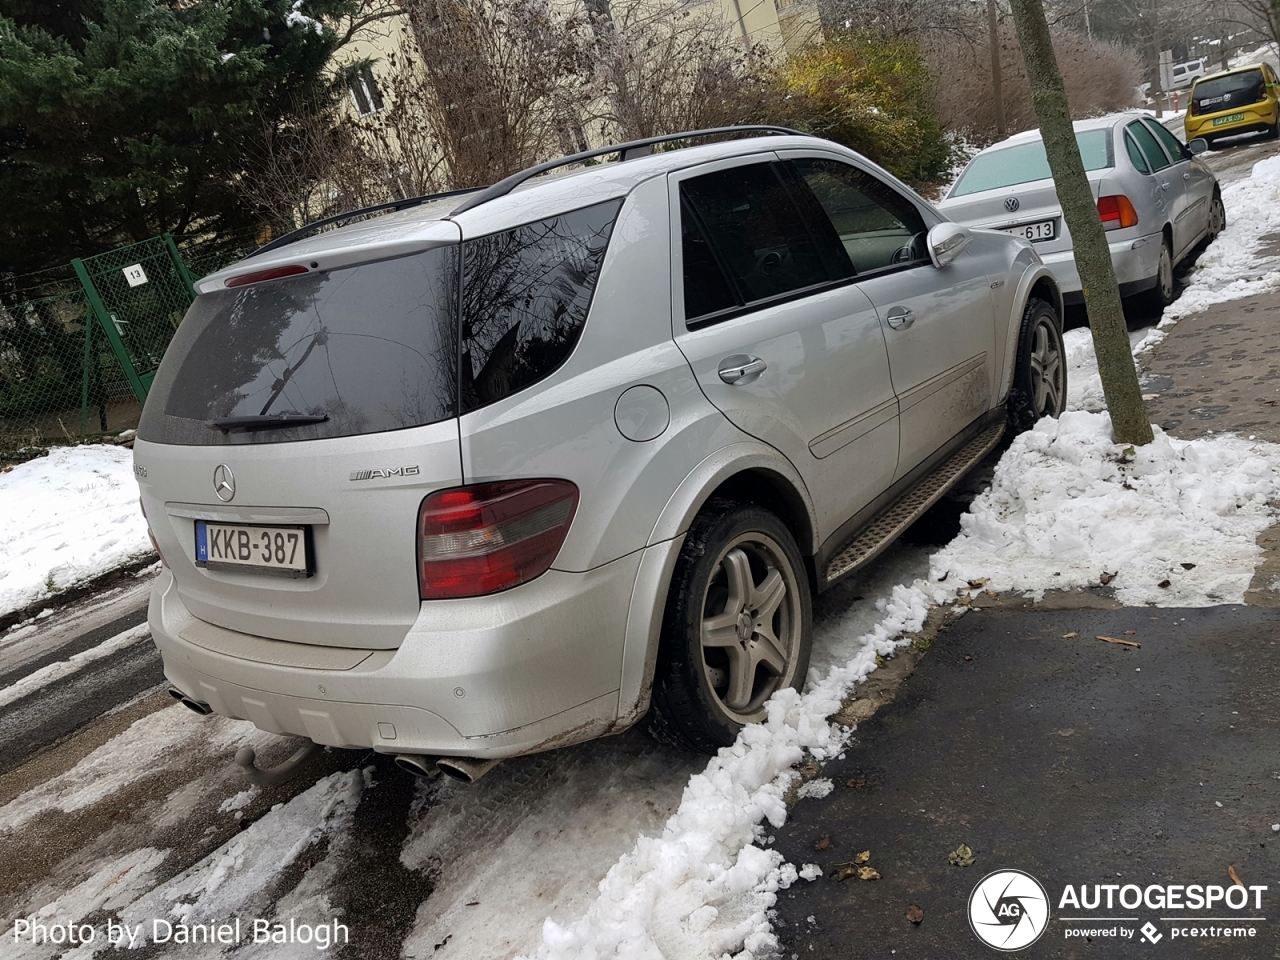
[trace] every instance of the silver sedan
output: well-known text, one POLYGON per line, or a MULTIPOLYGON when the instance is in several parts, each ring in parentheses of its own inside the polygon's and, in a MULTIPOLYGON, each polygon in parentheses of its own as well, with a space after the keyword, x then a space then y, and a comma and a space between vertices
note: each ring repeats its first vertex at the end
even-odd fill
MULTIPOLYGON (((1139 112, 1075 122, 1076 138, 1109 243, 1122 297, 1145 295, 1161 307, 1175 299, 1174 269, 1202 240, 1214 238, 1226 224, 1219 186, 1211 170, 1196 157, 1207 146, 1199 139, 1186 146, 1158 122, 1139 112)), ((975 155, 938 207, 952 220, 971 226, 994 229, 1020 236, 1030 242, 1054 274, 1068 303, 1083 300, 1070 235, 1062 214, 1039 131, 1034 129, 993 145, 975 155)))

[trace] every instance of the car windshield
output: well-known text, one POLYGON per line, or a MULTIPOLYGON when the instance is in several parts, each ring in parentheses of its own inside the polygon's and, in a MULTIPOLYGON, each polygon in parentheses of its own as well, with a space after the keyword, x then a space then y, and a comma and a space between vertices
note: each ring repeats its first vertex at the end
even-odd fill
MULTIPOLYGON (((1043 142, 1038 139, 1025 143, 991 150, 977 155, 970 163, 948 196, 955 197, 1052 178, 1043 142)), ((1114 165, 1109 128, 1078 132, 1076 138, 1086 171, 1109 168, 1114 165)))
POLYGON ((1193 110, 1197 112, 1217 112, 1260 101, 1266 97, 1266 85, 1260 68, 1250 71, 1202 80, 1195 85, 1192 92, 1193 110))

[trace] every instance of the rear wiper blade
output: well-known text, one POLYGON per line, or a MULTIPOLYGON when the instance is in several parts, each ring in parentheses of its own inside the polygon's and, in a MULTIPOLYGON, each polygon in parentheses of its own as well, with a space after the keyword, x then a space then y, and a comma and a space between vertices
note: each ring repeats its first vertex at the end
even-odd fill
POLYGON ((310 415, 281 413, 275 414, 232 416, 205 421, 205 426, 212 430, 219 430, 225 433, 234 430, 247 430, 280 429, 299 426, 311 425, 327 422, 330 418, 328 414, 310 415))

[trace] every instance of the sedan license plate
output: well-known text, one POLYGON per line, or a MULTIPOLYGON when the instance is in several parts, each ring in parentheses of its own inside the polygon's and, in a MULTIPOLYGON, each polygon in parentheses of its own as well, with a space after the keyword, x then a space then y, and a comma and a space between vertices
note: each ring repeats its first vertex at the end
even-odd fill
POLYGON ((309 577, 306 526, 275 526, 237 525, 199 521, 196 525, 196 566, 226 569, 291 577, 309 577))
POLYGON ((1015 227, 1003 228, 1003 232, 1017 236, 1028 241, 1035 242, 1055 239, 1055 221, 1051 219, 1044 221, 1025 224, 1015 227))
POLYGON ((1218 126, 1243 120, 1245 116, 1244 112, 1223 117, 1215 118, 1212 122, 1212 126, 1218 126))

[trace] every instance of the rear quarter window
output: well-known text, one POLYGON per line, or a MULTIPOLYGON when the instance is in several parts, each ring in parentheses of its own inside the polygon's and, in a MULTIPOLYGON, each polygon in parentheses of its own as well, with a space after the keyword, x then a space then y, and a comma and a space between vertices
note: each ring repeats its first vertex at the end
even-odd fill
POLYGON ((461 373, 461 404, 463 413, 496 402, 548 376, 569 357, 584 327, 621 200, 614 200, 463 243, 463 273, 461 373))

